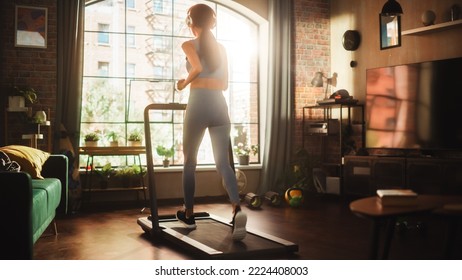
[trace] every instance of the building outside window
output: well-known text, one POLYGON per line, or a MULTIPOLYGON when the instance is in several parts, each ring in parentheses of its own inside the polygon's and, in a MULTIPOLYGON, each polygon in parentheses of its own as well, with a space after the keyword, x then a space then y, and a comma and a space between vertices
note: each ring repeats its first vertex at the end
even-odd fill
MULTIPOLYGON (((260 83, 258 42, 260 34, 258 24, 238 11, 212 1, 131 0, 133 1, 105 0, 86 6, 85 11, 85 38, 81 125, 81 146, 84 146, 83 135, 92 131, 98 131, 102 136, 99 146, 108 146, 109 140, 103 137, 113 130, 122 136, 119 140, 119 145, 126 145, 128 136, 134 130, 144 131, 143 114, 144 108, 150 103, 168 103, 172 102, 187 103, 190 88, 177 92, 174 85, 178 79, 186 77, 185 57, 180 45, 185 41, 194 38, 184 21, 189 7, 199 2, 205 2, 217 12, 217 24, 213 32, 218 41, 224 45, 228 52, 229 68, 229 88, 224 92, 229 108, 232 129, 231 134, 232 146, 245 142, 249 145, 259 144, 259 87, 260 83)), ((156 139, 152 139, 154 149, 158 145, 175 146, 173 165, 182 165, 182 112, 155 112, 152 117, 151 132, 156 139)), ((207 132, 198 155, 198 164, 214 164, 210 140, 207 132)), ((130 164, 128 157, 99 157, 94 159, 97 165, 103 165, 107 162, 123 165, 130 164)), ((162 165, 162 158, 154 154, 155 165, 162 165)), ((251 156, 251 163, 257 163, 261 160, 258 156, 251 156)), ((81 167, 86 164, 85 156, 80 159, 81 167)))

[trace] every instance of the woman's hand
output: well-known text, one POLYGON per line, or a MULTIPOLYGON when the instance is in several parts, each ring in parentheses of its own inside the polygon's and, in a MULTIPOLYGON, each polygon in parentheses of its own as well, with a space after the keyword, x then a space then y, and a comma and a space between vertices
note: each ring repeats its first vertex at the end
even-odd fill
POLYGON ((179 81, 178 79, 177 85, 177 89, 178 91, 182 91, 186 86, 185 79, 180 79, 179 81))

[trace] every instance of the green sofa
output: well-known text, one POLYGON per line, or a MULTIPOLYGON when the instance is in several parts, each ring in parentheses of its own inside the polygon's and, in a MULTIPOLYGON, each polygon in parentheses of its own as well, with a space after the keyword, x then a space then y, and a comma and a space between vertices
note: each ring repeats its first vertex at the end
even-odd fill
POLYGON ((57 215, 63 215, 67 213, 68 193, 68 158, 64 155, 52 154, 43 164, 41 173, 44 179, 31 179, 31 176, 25 172, 0 172, 0 219, 2 223, 2 229, 0 232, 0 259, 7 259, 12 260, 33 258, 33 246, 35 243, 54 220, 57 215))

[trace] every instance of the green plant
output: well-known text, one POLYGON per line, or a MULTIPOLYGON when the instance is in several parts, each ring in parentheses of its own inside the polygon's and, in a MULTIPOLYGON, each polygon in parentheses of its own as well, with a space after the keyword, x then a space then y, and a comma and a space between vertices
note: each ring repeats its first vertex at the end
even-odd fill
POLYGON ((234 151, 237 156, 246 156, 251 154, 253 155, 257 155, 259 151, 259 149, 258 145, 251 145, 250 147, 245 145, 242 143, 238 143, 238 145, 234 147, 234 151))
POLYGON ((131 166, 126 166, 119 168, 115 171, 115 176, 127 176, 125 177, 136 176, 142 174, 144 174, 145 171, 143 167, 143 169, 138 165, 134 164, 131 166))
POLYGON ((117 142, 120 137, 120 136, 117 132, 113 131, 110 131, 110 132, 106 134, 106 138, 110 141, 113 142, 117 142))
POLYGON ((293 160, 286 169, 282 185, 284 193, 287 189, 292 187, 299 188, 305 191, 316 191, 314 184, 313 175, 313 169, 321 167, 321 160, 319 156, 315 156, 311 154, 306 150, 301 148, 296 151, 293 160))
POLYGON ((159 156, 163 156, 164 158, 164 160, 168 160, 169 158, 173 157, 174 153, 174 146, 173 144, 171 148, 166 148, 166 147, 162 145, 158 145, 156 148, 156 151, 159 156))
POLYGON ((133 131, 129 134, 128 141, 142 141, 142 135, 140 131, 136 130, 133 131))
POLYGON ((38 98, 36 90, 30 87, 20 87, 14 86, 11 91, 10 95, 15 96, 22 96, 26 99, 25 100, 32 104, 36 103, 38 99, 38 98))
POLYGON ((96 141, 100 140, 100 137, 98 132, 92 132, 85 134, 84 139, 86 141, 96 141))
POLYGON ((113 169, 111 164, 110 163, 106 163, 101 169, 96 169, 96 171, 102 178, 102 179, 106 181, 109 180, 109 179, 114 172, 114 169, 113 169))

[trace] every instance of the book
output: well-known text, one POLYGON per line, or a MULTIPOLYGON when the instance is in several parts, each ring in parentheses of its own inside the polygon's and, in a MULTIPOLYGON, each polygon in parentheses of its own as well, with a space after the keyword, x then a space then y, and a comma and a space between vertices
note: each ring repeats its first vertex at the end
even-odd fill
POLYGON ((380 189, 376 191, 379 201, 382 206, 407 206, 416 205, 417 201, 417 193, 409 189, 380 189))

